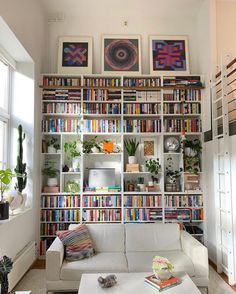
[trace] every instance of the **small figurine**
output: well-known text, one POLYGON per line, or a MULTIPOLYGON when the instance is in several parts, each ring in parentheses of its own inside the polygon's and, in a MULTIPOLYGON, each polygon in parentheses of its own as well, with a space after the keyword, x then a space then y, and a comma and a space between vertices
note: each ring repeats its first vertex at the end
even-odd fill
POLYGON ((114 275, 109 275, 104 278, 100 276, 98 279, 99 285, 103 288, 108 288, 114 286, 117 282, 117 277, 114 275))
POLYGON ((62 170, 64 172, 68 172, 69 171, 69 167, 66 165, 65 164, 62 170))

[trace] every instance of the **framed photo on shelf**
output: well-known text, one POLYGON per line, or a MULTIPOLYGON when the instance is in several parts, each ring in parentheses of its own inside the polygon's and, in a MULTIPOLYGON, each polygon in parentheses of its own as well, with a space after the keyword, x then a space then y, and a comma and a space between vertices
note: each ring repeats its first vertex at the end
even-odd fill
POLYGON ((156 138, 152 137, 148 138, 144 137, 145 138, 141 138, 141 156, 145 158, 152 158, 157 157, 157 143, 156 138))
POLYGON ((68 36, 59 38, 58 57, 58 74, 92 74, 92 37, 72 37, 68 36))
POLYGON ((190 74, 189 64, 188 41, 187 36, 150 36, 149 40, 150 56, 150 74, 178 75, 190 74))
POLYGON ((141 39, 139 35, 102 35, 102 73, 105 74, 123 74, 121 73, 128 74, 141 74, 141 39))

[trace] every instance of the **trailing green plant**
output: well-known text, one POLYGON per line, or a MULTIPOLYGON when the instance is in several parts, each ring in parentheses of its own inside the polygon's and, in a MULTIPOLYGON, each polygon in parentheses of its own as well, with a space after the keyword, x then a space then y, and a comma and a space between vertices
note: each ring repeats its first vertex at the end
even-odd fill
POLYGON ((53 146, 56 150, 55 145, 55 144, 59 144, 57 142, 57 138, 52 136, 48 138, 47 138, 46 142, 47 146, 53 146))
POLYGON ((51 161, 49 162, 47 162, 47 163, 43 169, 42 170, 42 174, 50 178, 55 178, 57 175, 58 171, 59 170, 54 167, 55 163, 56 162, 51 161))
POLYGON ((155 159, 150 159, 146 160, 145 164, 147 168, 148 172, 150 172, 152 176, 152 180, 154 181, 158 181, 157 175, 158 175, 161 169, 161 165, 159 161, 159 158, 155 159))
POLYGON ((102 149, 98 142, 96 141, 97 137, 96 135, 95 137, 88 140, 83 141, 82 145, 83 153, 87 154, 92 153, 92 149, 95 147, 100 151, 98 152, 102 152, 102 149))
POLYGON ((8 275, 11 271, 13 267, 13 263, 11 259, 9 257, 5 256, 3 256, 0 260, 0 278, 1 290, 1 294, 8 294, 8 289, 9 285, 8 280, 8 275))
POLYGON ((17 164, 14 170, 16 174, 17 179, 17 183, 15 185, 15 189, 19 191, 21 194, 24 189, 25 189, 27 182, 27 176, 26 167, 26 163, 23 163, 23 142, 25 139, 25 134, 23 131, 22 125, 19 125, 18 128, 18 147, 17 164))
POLYGON ((64 144, 64 149, 67 155, 67 160, 72 160, 73 158, 81 156, 81 154, 77 149, 78 141, 76 140, 72 141, 66 142, 64 144))
POLYGON ((197 139, 189 139, 185 138, 182 143, 183 143, 184 148, 189 148, 196 152, 198 156, 199 155, 200 155, 202 151, 202 145, 200 140, 196 138, 197 139))
POLYGON ((185 170, 190 173, 193 173, 197 175, 200 171, 200 161, 198 157, 196 156, 193 157, 189 156, 185 156, 184 159, 185 166, 185 170))
POLYGON ((1 200, 0 202, 4 202, 4 192, 8 190, 9 188, 10 183, 14 175, 11 170, 12 169, 8 169, 4 170, 0 170, 0 188, 1 196, 1 200))
POLYGON ((126 149, 129 156, 135 156, 136 151, 139 145, 139 142, 136 142, 136 138, 132 139, 130 139, 124 140, 124 144, 126 149))

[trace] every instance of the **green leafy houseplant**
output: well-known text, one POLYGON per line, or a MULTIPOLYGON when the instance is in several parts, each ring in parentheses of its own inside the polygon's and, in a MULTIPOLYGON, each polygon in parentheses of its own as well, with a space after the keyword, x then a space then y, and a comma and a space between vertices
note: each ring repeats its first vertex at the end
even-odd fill
POLYGON ((15 188, 20 194, 25 189, 27 182, 27 176, 26 167, 26 163, 23 163, 23 142, 25 139, 25 134, 23 131, 22 125, 19 125, 18 128, 18 136, 19 134, 18 141, 18 147, 17 164, 14 170, 16 174, 17 180, 17 184, 16 182, 15 188))
POLYGON ((9 285, 8 280, 8 275, 11 271, 13 267, 13 263, 11 259, 9 257, 5 256, 3 256, 0 260, 0 278, 1 290, 1 294, 8 294, 8 289, 9 285))
POLYGON ((184 168, 179 168, 179 170, 174 170, 173 165, 173 161, 172 157, 168 157, 167 160, 168 164, 166 168, 166 177, 167 177, 169 182, 172 183, 176 183, 178 178, 182 175, 183 169, 184 168))
POLYGON ((195 155, 200 155, 202 151, 202 145, 200 140, 198 139, 197 138, 192 140, 190 139, 185 138, 183 141, 183 144, 184 148, 189 148, 197 154, 195 155))
POLYGON ((191 139, 186 139, 183 141, 184 151, 184 162, 185 170, 188 172, 193 173, 197 175, 200 171, 200 155, 202 151, 202 145, 200 140, 198 139, 189 140, 191 139))
POLYGON ((96 141, 97 137, 96 135, 95 137, 88 140, 83 141, 82 145, 83 147, 83 153, 88 154, 92 153, 92 150, 94 147, 98 149, 99 152, 102 152, 102 149, 98 142, 96 141))
POLYGON ((77 149, 78 141, 76 140, 72 141, 66 142, 64 144, 64 151, 66 152, 67 156, 67 160, 71 160, 76 157, 80 157, 81 155, 81 154, 77 149))
POLYGON ((1 199, 1 203, 4 203, 4 192, 9 189, 9 186, 12 179, 14 175, 13 174, 11 170, 12 169, 8 169, 4 170, 0 170, 0 185, 1 199))
POLYGON ((130 139, 124 140, 124 144, 126 149, 129 156, 135 156, 136 151, 139 145, 139 142, 136 142, 136 138, 134 139, 130 139))
POLYGON ((158 179, 157 177, 161 169, 161 164, 160 166, 159 158, 155 159, 150 159, 146 160, 146 163, 145 164, 147 168, 148 172, 150 172, 152 174, 152 178, 153 182, 157 181, 158 183, 158 179))
POLYGON ((55 167, 54 169, 54 164, 53 166, 52 164, 47 166, 42 170, 42 174, 50 178, 53 178, 57 176, 58 171, 55 167))

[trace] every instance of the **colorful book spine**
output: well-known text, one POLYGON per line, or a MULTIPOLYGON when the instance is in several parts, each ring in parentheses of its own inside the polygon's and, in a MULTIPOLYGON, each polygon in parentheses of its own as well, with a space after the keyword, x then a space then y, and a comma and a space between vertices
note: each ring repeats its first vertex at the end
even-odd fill
POLYGON ((43 92, 43 101, 52 100, 58 101, 59 100, 64 100, 62 101, 71 100, 81 101, 81 90, 73 89, 44 89, 43 92))
POLYGON ((73 87, 79 86, 77 87, 81 86, 81 79, 79 78, 60 77, 54 77, 44 76, 43 79, 43 86, 66 86, 75 86, 73 87))
POLYGON ((124 206, 127 207, 161 207, 161 206, 162 200, 161 202, 162 197, 161 196, 153 195, 143 196, 137 195, 133 195, 131 196, 124 196, 124 206))
POLYGON ((165 207, 202 207, 203 205, 203 196, 201 195, 166 195, 165 198, 165 207))
POLYGON ((43 113, 48 114, 78 114, 78 116, 81 112, 81 105, 78 103, 68 103, 56 102, 58 103, 50 102, 44 102, 43 105, 43 113))
POLYGON ((83 209, 83 221, 88 222, 121 222, 121 209, 113 209, 107 208, 109 209, 83 209))
POLYGON ((58 210, 56 209, 52 210, 48 209, 50 210, 41 210, 41 221, 44 222, 79 222, 80 220, 80 210, 78 209, 72 209, 58 210))
POLYGON ((99 77, 95 78, 84 77, 84 81, 83 83, 85 87, 120 87, 121 85, 121 79, 119 78, 97 78, 99 77))
POLYGON ((113 104, 105 103, 107 104, 99 103, 95 103, 91 104, 87 103, 84 103, 83 106, 83 113, 86 114, 121 114, 121 104, 111 103, 113 104))
POLYGON ((80 196, 73 196, 67 195, 65 196, 42 196, 41 199, 41 207, 44 208, 75 208, 80 207, 80 196))
POLYGON ((105 196, 107 195, 97 196, 89 196, 85 195, 83 199, 83 207, 95 207, 93 208, 100 207, 121 207, 121 196, 119 195, 105 196))
POLYGON ((76 119, 52 118, 44 118, 42 121, 42 132, 58 133, 61 132, 80 132, 80 120, 75 118, 76 119))
POLYGON ((126 114, 160 114, 161 112, 161 104, 159 103, 150 103, 152 104, 144 103, 130 103, 132 104, 125 103, 123 109, 123 113, 126 114))
POLYGON ((93 119, 89 120, 84 120, 84 132, 91 133, 95 132, 102 133, 120 133, 121 131, 121 122, 120 120, 112 119, 101 119, 95 120, 97 119, 93 119))
POLYGON ((149 78, 124 78, 124 87, 158 87, 161 85, 161 82, 159 77, 151 77, 149 78))
POLYGON ((162 209, 158 209, 138 208, 125 208, 124 213, 125 221, 128 222, 132 221, 136 222, 149 221, 153 221, 162 220, 162 209))
POLYGON ((124 132, 129 133, 129 132, 134 133, 138 132, 145 133, 157 133, 161 132, 161 119, 125 119, 124 122, 124 132))

